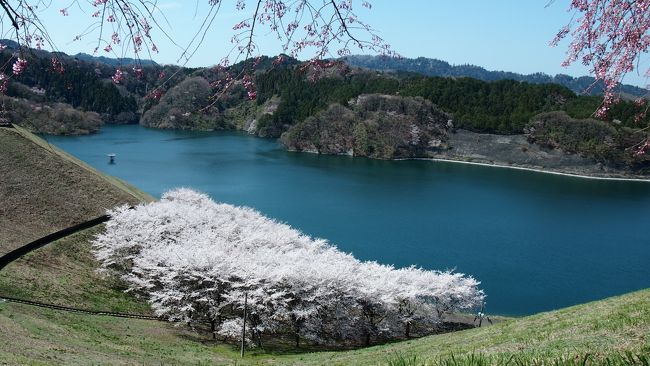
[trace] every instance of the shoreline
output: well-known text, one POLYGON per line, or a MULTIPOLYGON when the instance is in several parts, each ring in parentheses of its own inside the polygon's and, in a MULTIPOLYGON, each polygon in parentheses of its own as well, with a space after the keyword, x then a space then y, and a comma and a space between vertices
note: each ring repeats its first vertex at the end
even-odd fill
POLYGON ((396 159, 390 159, 394 161, 406 161, 410 160, 438 162, 455 163, 498 168, 510 169, 563 176, 574 178, 595 180, 618 181, 635 182, 650 183, 650 178, 631 178, 607 176, 597 176, 551 170, 547 170, 540 168, 535 168, 512 165, 508 165, 495 163, 491 163, 467 161, 458 159, 442 158, 400 158, 396 159))
MULTIPOLYGON (((530 167, 515 165, 507 165, 507 163, 493 163, 462 160, 462 158, 446 158, 423 157, 419 158, 402 158, 386 159, 392 161, 406 161, 410 160, 417 161, 425 161, 449 163, 455 163, 496 168, 510 169, 524 171, 562 176, 573 178, 608 181, 635 182, 650 183, 650 177, 646 178, 637 178, 621 176, 599 176, 586 174, 566 172, 562 171, 545 169, 540 167, 530 167)), ((283 150, 290 152, 315 154, 320 155, 337 155, 357 157, 346 153, 338 154, 322 154, 316 151, 300 150, 290 149, 283 146, 283 150)), ((234 129, 236 130, 223 130, 218 132, 224 132, 224 131, 240 133, 250 135, 245 131, 234 129)), ((162 129, 151 127, 143 126, 141 127, 157 130, 162 129)), ((130 124, 110 124, 118 126, 130 124)), ((256 138, 263 138, 253 134, 252 136, 256 138)), ((216 132, 214 131, 204 131, 207 132, 216 132)))

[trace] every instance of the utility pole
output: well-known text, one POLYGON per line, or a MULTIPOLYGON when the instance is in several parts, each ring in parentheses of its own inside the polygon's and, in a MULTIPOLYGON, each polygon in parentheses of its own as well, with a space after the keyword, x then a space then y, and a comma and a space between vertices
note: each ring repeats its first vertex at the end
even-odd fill
POLYGON ((241 358, 243 358, 244 357, 245 339, 246 326, 247 310, 247 292, 245 292, 244 310, 243 317, 242 340, 241 338, 241 358))
POLYGON ((474 319, 474 323, 473 321, 474 324, 478 318, 479 322, 478 327, 481 327, 483 319, 487 319, 490 324, 493 324, 492 320, 484 313, 485 304, 487 303, 483 302, 482 303, 481 310, 477 313, 474 319))

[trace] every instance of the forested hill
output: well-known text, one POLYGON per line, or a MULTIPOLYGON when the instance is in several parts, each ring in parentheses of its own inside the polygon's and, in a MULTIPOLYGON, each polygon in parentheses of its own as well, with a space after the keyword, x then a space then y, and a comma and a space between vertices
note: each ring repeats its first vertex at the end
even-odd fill
MULTIPOLYGON (((380 158, 417 157, 446 146, 446 132, 457 128, 483 133, 520 135, 529 130, 534 117, 540 113, 561 112, 537 127, 533 139, 542 144, 596 158, 610 165, 646 168, 650 163, 633 156, 636 147, 645 136, 650 117, 637 118, 646 107, 624 100, 611 107, 603 121, 575 122, 567 129, 555 124, 556 120, 589 119, 601 103, 601 97, 578 95, 560 84, 519 82, 514 80, 485 81, 468 77, 434 77, 411 73, 381 73, 337 62, 322 70, 289 58, 278 64, 273 57, 263 57, 256 61, 255 78, 256 100, 249 100, 240 76, 225 92, 219 87, 229 75, 241 75, 242 63, 231 66, 230 70, 210 67, 193 69, 167 65, 144 66, 136 73, 132 66, 122 66, 123 78, 118 85, 110 81, 116 67, 100 62, 88 62, 64 54, 33 50, 25 55, 29 66, 22 74, 11 78, 6 96, 0 97, 5 107, 1 115, 36 132, 70 134, 90 133, 98 130, 102 123, 139 123, 148 127, 197 130, 238 129, 263 137, 280 137, 287 132, 284 141, 288 148, 326 153, 347 153, 352 149, 354 154, 380 158), (595 136, 582 126, 604 123, 611 127, 595 136), (58 58, 66 69, 62 74, 52 71, 51 60, 53 56, 58 58), (361 95, 378 95, 371 100, 379 105, 355 104, 361 95), (331 123, 340 114, 350 118, 331 123), (157 90, 159 98, 149 97, 152 90, 157 90), (439 121, 430 126, 429 117, 439 121), (312 131, 316 126, 323 131, 312 131)), ((5 49, 0 55, 0 61, 10 62, 11 51, 5 49)))
MULTIPOLYGON (((455 126, 478 132, 519 134, 532 117, 538 113, 564 109, 573 118, 588 118, 600 104, 599 97, 578 96, 568 88, 552 83, 532 83, 509 80, 486 81, 473 78, 428 77, 417 74, 380 74, 341 63, 313 81, 303 63, 287 57, 281 65, 276 64, 273 57, 263 57, 257 61, 256 73, 257 102, 249 103, 240 81, 207 110, 174 95, 187 97, 194 101, 204 100, 206 105, 225 74, 211 67, 193 69, 167 65, 162 66, 143 61, 141 74, 137 78, 130 66, 120 66, 125 78, 117 85, 110 81, 115 69, 114 60, 103 58, 88 58, 33 50, 26 55, 29 67, 20 75, 11 79, 7 95, 19 99, 12 101, 18 116, 13 122, 20 123, 35 107, 19 100, 27 100, 32 104, 45 104, 52 109, 76 108, 86 112, 96 112, 104 123, 118 123, 139 122, 151 127, 197 129, 244 128, 261 136, 278 137, 292 126, 325 109, 332 103, 346 104, 360 95, 373 93, 424 98, 452 116, 455 126), (60 74, 51 69, 51 57, 58 57, 66 71, 60 74), (149 92, 157 87, 163 99, 148 98, 149 92)), ((38 132, 59 133, 84 133, 96 131, 99 126, 94 116, 88 115, 74 128, 57 124, 54 128, 39 120, 23 124, 38 132)), ((624 126, 637 127, 633 120, 639 109, 629 101, 612 108, 608 121, 620 120, 624 126)), ((8 49, 0 53, 0 61, 10 62, 12 44, 8 44, 8 49)), ((231 73, 236 76, 242 64, 231 66, 231 73)), ((48 112, 48 116, 62 121, 67 119, 48 112)), ((430 64, 450 65, 440 61, 430 60, 430 64)), ((378 62, 390 59, 366 58, 378 62)))
MULTIPOLYGON (((494 81, 506 79, 538 84, 547 83, 556 83, 566 87, 578 94, 582 94, 593 84, 595 79, 589 76, 573 77, 563 74, 558 74, 554 76, 543 73, 523 74, 505 71, 491 71, 479 66, 469 64, 457 65, 452 65, 442 60, 420 57, 414 59, 408 58, 394 58, 382 56, 354 55, 343 58, 345 62, 352 66, 384 71, 409 72, 430 76, 451 77, 469 77, 485 81, 494 81)), ((619 88, 621 93, 639 97, 648 97, 649 90, 626 84, 621 84, 619 88)), ((590 95, 602 95, 602 86, 599 84, 590 90, 590 95)))
MULTIPOLYGON (((450 114, 455 127, 483 133, 512 134, 522 134, 525 126, 533 116, 539 113, 561 110, 574 118, 589 118, 598 107, 601 101, 599 97, 579 96, 567 88, 556 84, 534 84, 509 80, 490 82, 469 78, 449 78, 414 75, 402 78, 389 74, 381 74, 348 67, 344 64, 336 74, 311 82, 296 69, 289 67, 268 71, 257 76, 258 97, 256 103, 261 106, 273 97, 279 97, 280 102, 274 113, 261 116, 257 122, 257 131, 261 136, 277 137, 294 125, 323 110, 334 102, 347 106, 349 101, 363 94, 381 94, 405 97, 421 97, 434 104, 444 112, 450 114)), ((632 127, 647 126, 648 118, 639 123, 633 121, 640 108, 631 102, 623 101, 611 108, 607 121, 619 120, 619 125, 632 127)))

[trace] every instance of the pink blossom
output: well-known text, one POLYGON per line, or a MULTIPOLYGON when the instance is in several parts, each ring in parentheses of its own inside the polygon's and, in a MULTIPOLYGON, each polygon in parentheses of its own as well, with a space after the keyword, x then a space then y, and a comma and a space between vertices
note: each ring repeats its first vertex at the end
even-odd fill
POLYGON ((593 75, 605 85, 605 97, 597 115, 602 116, 606 115, 608 108, 614 101, 615 90, 625 74, 634 70, 639 56, 647 52, 650 46, 650 10, 650 1, 644 0, 605 0, 601 1, 589 0, 571 0, 570 9, 576 11, 577 15, 576 20, 561 29, 550 43, 556 46, 559 41, 570 35, 571 41, 568 48, 567 56, 562 65, 567 67, 579 59, 585 65, 591 67, 593 75))
POLYGON ((133 69, 135 76, 139 79, 143 77, 144 75, 143 69, 141 68, 139 68, 133 67, 133 69))
POLYGON ((52 66, 54 71, 60 74, 63 74, 65 70, 62 63, 61 62, 58 58, 54 57, 51 58, 52 66))
POLYGON ((645 154, 646 154, 647 151, 650 150, 650 139, 646 139, 636 150, 634 153, 635 156, 641 156, 645 154))
POLYGON ((244 86, 247 91, 247 93, 249 100, 255 100, 257 96, 257 94, 255 86, 252 79, 249 75, 245 75, 243 79, 243 84, 244 86))
POLYGON ((12 70, 14 75, 19 75, 24 71, 27 66, 27 62, 24 58, 18 57, 14 64, 13 63, 12 70))
POLYGON ((242 21, 234 25, 232 29, 235 30, 239 30, 245 28, 250 28, 250 26, 248 22, 246 21, 242 21))
POLYGON ((138 33, 136 33, 133 37, 134 52, 135 51, 137 54, 141 49, 143 41, 142 36, 138 33))
POLYGON ((112 77, 112 79, 113 83, 118 84, 123 81, 124 78, 122 70, 116 69, 115 73, 112 77))
POLYGON ((274 60, 272 64, 275 65, 280 65, 285 61, 285 57, 282 55, 278 55, 280 56, 277 56, 275 60, 274 60))

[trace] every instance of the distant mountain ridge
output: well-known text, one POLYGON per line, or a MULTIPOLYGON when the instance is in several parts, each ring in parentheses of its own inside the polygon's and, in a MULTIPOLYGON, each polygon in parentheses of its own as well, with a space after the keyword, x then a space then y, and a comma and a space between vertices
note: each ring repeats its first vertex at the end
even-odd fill
MULTIPOLYGON (((148 59, 120 58, 114 58, 102 56, 95 56, 84 53, 78 53, 75 55, 69 55, 65 53, 57 51, 53 51, 53 53, 91 63, 99 63, 113 67, 122 66, 138 65, 143 66, 159 66, 155 61, 148 59)), ((16 41, 9 39, 0 39, 0 44, 4 45, 8 49, 13 50, 17 50, 21 47, 16 41)), ((32 52, 40 50, 32 49, 32 52)))
POLYGON ((95 56, 84 53, 78 53, 72 57, 88 62, 97 62, 105 64, 111 66, 127 66, 131 65, 150 66, 159 66, 155 61, 147 59, 141 59, 139 60, 131 58, 112 58, 101 56, 95 56))
MULTIPOLYGON (((342 60, 352 66, 384 71, 405 72, 417 73, 429 76, 452 77, 469 77, 485 81, 494 81, 508 79, 538 84, 545 83, 556 83, 564 86, 581 95, 594 83, 595 79, 589 76, 575 77, 563 74, 552 76, 541 72, 526 75, 507 71, 491 71, 479 66, 469 64, 459 65, 452 65, 445 61, 422 57, 414 58, 393 58, 384 56, 353 55, 342 58, 342 60)), ((625 84, 620 84, 620 92, 637 97, 645 97, 650 93, 647 89, 625 84)), ((597 85, 588 94, 593 95, 601 95, 603 89, 601 85, 597 85)))

